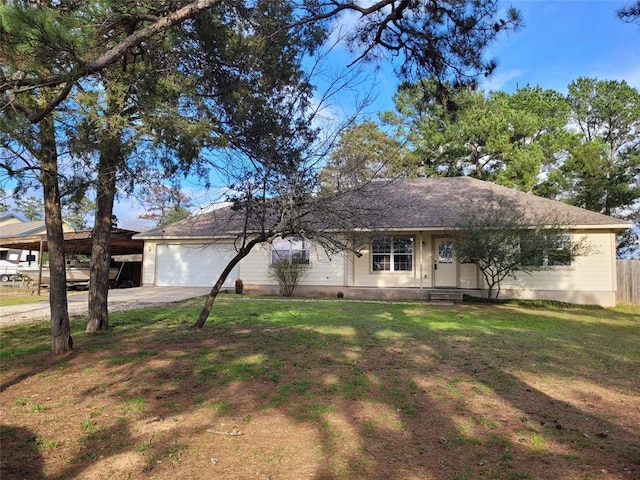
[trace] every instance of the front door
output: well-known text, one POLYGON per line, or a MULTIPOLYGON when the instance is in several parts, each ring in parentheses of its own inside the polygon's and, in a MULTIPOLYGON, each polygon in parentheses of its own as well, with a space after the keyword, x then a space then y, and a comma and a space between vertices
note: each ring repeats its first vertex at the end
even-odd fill
POLYGON ((442 238, 436 240, 435 245, 434 278, 434 283, 435 287, 457 287, 457 263, 455 260, 453 252, 453 243, 451 239, 442 238))

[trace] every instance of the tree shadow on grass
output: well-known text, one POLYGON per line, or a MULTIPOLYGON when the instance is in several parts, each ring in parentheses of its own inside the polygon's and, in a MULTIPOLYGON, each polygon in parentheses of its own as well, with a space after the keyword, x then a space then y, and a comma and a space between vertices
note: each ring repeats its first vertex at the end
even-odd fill
POLYGON ((2 458, 0 462, 0 477, 4 480, 44 479, 43 464, 43 460, 40 451, 41 448, 47 448, 47 444, 32 431, 21 426, 6 424, 0 425, 0 437, 2 445, 2 458))
MULTIPOLYGON (((598 379, 597 369, 570 372, 570 362, 558 363, 558 359, 575 356, 576 344, 570 340, 579 329, 559 313, 550 313, 549 322, 567 323, 564 333, 528 328, 519 324, 538 321, 536 313, 506 310, 482 307, 439 308, 350 303, 322 306, 299 302, 268 302, 239 305, 223 302, 214 313, 215 319, 200 332, 179 324, 163 328, 144 328, 164 319, 162 310, 140 310, 140 324, 123 335, 116 328, 114 333, 84 338, 77 358, 64 369, 72 376, 87 367, 95 369, 75 393, 79 408, 106 406, 94 416, 96 432, 86 437, 59 478, 77 477, 96 472, 105 459, 138 458, 123 469, 138 477, 151 471, 160 478, 214 475, 218 478, 308 478, 318 480, 339 478, 370 479, 555 478, 561 471, 565 478, 581 477, 602 468, 614 472, 617 478, 634 478, 638 473, 638 433, 596 409, 586 410, 527 381, 525 374, 552 374, 608 387, 625 384, 625 378, 598 379)), ((620 360, 611 345, 600 353, 613 365, 620 360)), ((612 326, 611 336, 634 334, 628 325, 612 326)), ((76 425, 88 419, 86 413, 75 418, 76 425)))
MULTIPOLYGON (((0 393, 12 386, 22 382, 34 376, 52 369, 58 369, 62 368, 79 354, 77 349, 62 355, 51 356, 50 329, 50 323, 44 323, 32 324, 23 327, 2 329, 2 337, 0 357, 0 362, 6 365, 10 364, 14 375, 8 378, 3 377, 0 386, 0 393)), ((73 337, 82 332, 86 323, 76 317, 71 325, 74 329, 73 337)))

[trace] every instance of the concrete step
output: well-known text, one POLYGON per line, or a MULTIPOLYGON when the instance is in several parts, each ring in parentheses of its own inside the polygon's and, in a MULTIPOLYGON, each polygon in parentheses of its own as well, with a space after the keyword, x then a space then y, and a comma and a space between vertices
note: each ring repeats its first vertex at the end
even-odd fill
POLYGON ((464 293, 463 291, 455 290, 435 290, 430 292, 429 301, 432 303, 444 303, 449 304, 462 302, 464 293))

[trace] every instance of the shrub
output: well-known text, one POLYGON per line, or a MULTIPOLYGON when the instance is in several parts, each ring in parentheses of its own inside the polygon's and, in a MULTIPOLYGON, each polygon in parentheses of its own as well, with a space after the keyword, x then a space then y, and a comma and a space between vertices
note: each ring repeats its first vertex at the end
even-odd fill
POLYGON ((285 258, 272 263, 269 272, 269 277, 277 281, 280 287, 280 292, 283 296, 292 297, 301 280, 308 274, 308 264, 303 260, 285 258))

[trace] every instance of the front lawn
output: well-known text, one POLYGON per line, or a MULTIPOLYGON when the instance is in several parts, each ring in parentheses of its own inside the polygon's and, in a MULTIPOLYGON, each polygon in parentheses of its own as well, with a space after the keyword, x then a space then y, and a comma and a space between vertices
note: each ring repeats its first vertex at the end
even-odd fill
POLYGON ((2 479, 314 479, 468 480, 477 479, 640 479, 640 307, 608 309, 474 305, 433 306, 417 303, 288 300, 224 296, 214 306, 212 317, 201 332, 189 328, 203 304, 199 298, 171 306, 111 314, 111 332, 89 336, 84 333, 86 318, 73 319, 75 351, 56 358, 48 353, 49 325, 40 324, 0 329, 2 479))

